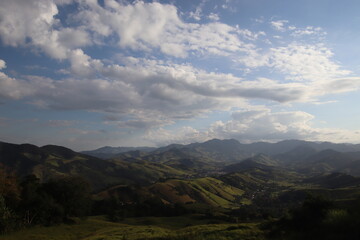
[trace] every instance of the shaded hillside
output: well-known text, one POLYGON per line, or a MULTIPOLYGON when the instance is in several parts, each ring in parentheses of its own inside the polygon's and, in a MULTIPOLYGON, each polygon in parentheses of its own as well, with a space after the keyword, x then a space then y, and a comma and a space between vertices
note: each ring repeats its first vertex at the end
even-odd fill
POLYGON ((328 150, 324 150, 316 153, 301 161, 299 161, 293 166, 301 172, 306 173, 318 174, 322 173, 339 172, 347 173, 351 175, 360 175, 360 152, 355 152, 347 153, 339 152, 329 149, 328 150))
POLYGON ((239 163, 229 165, 224 168, 225 173, 226 172, 237 172, 244 171, 250 169, 256 168, 263 169, 270 169, 275 167, 279 165, 277 161, 265 155, 261 154, 252 157, 244 160, 239 163))
POLYGON ((26 144, 16 145, 18 144, 0 143, 0 162, 21 177, 31 174, 35 175, 42 181, 46 181, 51 178, 58 176, 62 176, 66 175, 73 176, 80 176, 89 181, 95 190, 103 188, 111 185, 123 183, 128 184, 149 184, 161 178, 165 178, 184 175, 187 173, 159 163, 141 161, 129 162, 121 160, 115 160, 107 161, 72 151, 71 149, 59 146, 49 145, 42 147, 38 147, 34 145, 26 144))
POLYGON ((304 180, 303 183, 311 183, 311 184, 326 188, 336 188, 355 187, 359 187, 360 185, 360 179, 359 177, 355 177, 347 174, 341 173, 333 173, 329 174, 322 174, 322 175, 310 178, 304 180))
POLYGON ((105 159, 112 158, 122 153, 134 151, 149 152, 153 151, 157 148, 145 147, 114 147, 106 146, 94 150, 84 151, 81 152, 81 153, 100 158, 105 159))
POLYGON ((201 143, 194 143, 186 145, 174 144, 164 147, 158 149, 152 152, 148 159, 155 161, 164 161, 164 155, 167 160, 169 154, 173 158, 200 158, 209 162, 229 162, 238 161, 250 156, 243 148, 241 144, 236 140, 231 139, 229 140, 224 140, 214 139, 201 143))
POLYGON ((35 145, 27 144, 22 144, 20 145, 2 142, 0 142, 0 162, 14 171, 21 175, 25 175, 31 173, 30 169, 31 169, 40 164, 43 164, 48 156, 48 153, 42 150, 35 145))
POLYGON ((300 145, 289 151, 281 154, 274 155, 274 158, 279 160, 282 163, 288 165, 293 165, 301 162, 318 152, 317 150, 309 146, 304 145, 300 145))

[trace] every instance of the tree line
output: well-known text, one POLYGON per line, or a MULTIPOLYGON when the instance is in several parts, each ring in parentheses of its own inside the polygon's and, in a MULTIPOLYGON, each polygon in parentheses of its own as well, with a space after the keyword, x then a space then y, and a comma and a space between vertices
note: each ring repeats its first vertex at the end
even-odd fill
POLYGON ((71 221, 71 217, 78 217, 82 218, 88 216, 91 210, 91 189, 88 183, 82 177, 71 177, 67 176, 54 178, 48 181, 43 183, 34 175, 30 175, 20 180, 17 177, 13 172, 7 170, 3 167, 0 167, 0 232, 5 233, 13 231, 21 228, 40 224, 46 226, 71 221))
MULTIPOLYGON (((92 190, 89 183, 83 178, 79 176, 57 176, 45 182, 41 182, 35 175, 29 175, 20 179, 12 172, 0 165, 0 233, 8 233, 19 229, 36 225, 48 226, 63 223, 72 223, 75 218, 85 218, 91 215, 106 215, 110 221, 120 221, 128 217, 155 216, 180 216, 191 212, 182 204, 165 204, 159 198, 153 197, 146 197, 139 196, 135 197, 133 202, 129 203, 121 200, 121 196, 114 196, 104 199, 97 199, 92 197, 92 190)), ((132 186, 132 190, 136 193, 136 186, 132 186)))

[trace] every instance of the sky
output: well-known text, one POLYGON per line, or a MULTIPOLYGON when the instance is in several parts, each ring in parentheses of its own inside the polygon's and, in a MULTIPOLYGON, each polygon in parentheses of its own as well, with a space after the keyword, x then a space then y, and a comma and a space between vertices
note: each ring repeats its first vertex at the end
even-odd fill
POLYGON ((172 143, 184 144, 212 139, 236 139, 243 143, 262 141, 274 142, 289 139, 343 143, 360 143, 360 14, 360 0, 297 0, 178 0, 160 1, 84 0, 0 0, 0 141, 41 145, 52 144, 65 146, 77 150, 89 150, 104 146, 162 146, 172 143))

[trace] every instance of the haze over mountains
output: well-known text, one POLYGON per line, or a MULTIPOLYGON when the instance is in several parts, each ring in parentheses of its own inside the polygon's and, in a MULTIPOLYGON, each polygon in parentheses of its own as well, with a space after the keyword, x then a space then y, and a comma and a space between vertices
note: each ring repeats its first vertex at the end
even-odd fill
POLYGON ((257 154, 263 154, 274 157, 281 160, 289 159, 293 162, 304 160, 314 154, 326 150, 332 150, 339 153, 352 152, 356 152, 360 151, 360 144, 339 144, 328 142, 315 142, 296 140, 285 140, 277 143, 259 142, 248 144, 243 144, 233 139, 223 140, 214 139, 201 143, 194 143, 186 145, 177 144, 173 144, 163 147, 158 148, 140 147, 103 147, 95 150, 83 151, 82 153, 92 156, 106 159, 107 158, 132 156, 137 155, 147 156, 147 158, 153 158, 150 156, 156 156, 161 158, 161 155, 175 153, 189 156, 210 157, 215 161, 235 161, 242 160, 257 154))

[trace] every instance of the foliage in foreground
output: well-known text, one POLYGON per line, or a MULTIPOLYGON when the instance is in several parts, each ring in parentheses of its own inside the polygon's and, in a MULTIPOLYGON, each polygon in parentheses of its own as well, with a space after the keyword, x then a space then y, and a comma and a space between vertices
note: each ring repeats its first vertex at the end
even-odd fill
POLYGON ((201 223, 189 216, 187 217, 146 218, 137 218, 131 219, 131 223, 116 223, 107 221, 100 217, 90 217, 86 220, 81 220, 76 224, 69 225, 63 224, 47 227, 40 227, 40 226, 24 229, 17 232, 0 237, 0 239, 13 240, 80 240, 172 240, 239 240, 237 239, 247 240, 264 239, 261 231, 253 224, 203 224, 185 227, 186 223, 196 224, 201 223), (183 225, 174 228, 181 220, 183 225), (159 222, 151 222, 155 220, 159 220, 159 222), (145 222, 151 223, 145 225, 145 222))
POLYGON ((85 217, 90 213, 91 203, 90 187, 86 181, 79 177, 64 177, 51 180, 45 183, 40 183, 39 179, 32 175, 27 177, 19 184, 15 175, 0 167, 0 233, 6 233, 26 227, 39 224, 44 225, 49 225, 61 223, 68 221, 72 217, 85 217))
POLYGON ((304 202, 301 207, 294 209, 279 220, 265 225, 264 229, 268 232, 268 237, 272 239, 294 240, 307 239, 347 240, 360 239, 360 199, 357 200, 345 207, 340 207, 335 203, 329 200, 319 196, 309 196, 304 202))

